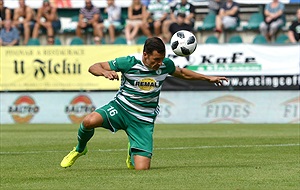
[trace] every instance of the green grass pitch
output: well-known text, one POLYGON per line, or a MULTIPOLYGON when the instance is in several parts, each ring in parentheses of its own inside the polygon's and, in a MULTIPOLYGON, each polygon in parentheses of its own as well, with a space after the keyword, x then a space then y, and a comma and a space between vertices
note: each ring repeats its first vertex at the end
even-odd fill
POLYGON ((0 189, 52 189, 138 189, 209 189, 252 190, 256 189, 271 190, 298 189, 300 185, 299 158, 300 153, 299 124, 223 124, 200 124, 156 125, 154 136, 154 153, 150 171, 145 171, 128 170, 125 166, 127 138, 123 130, 113 134, 103 129, 96 129, 95 135, 88 144, 89 151, 86 156, 80 157, 72 167, 65 169, 59 166, 62 159, 77 143, 77 133, 78 125, 43 124, 39 125, 25 124, 27 125, 1 125, 1 185, 0 189))

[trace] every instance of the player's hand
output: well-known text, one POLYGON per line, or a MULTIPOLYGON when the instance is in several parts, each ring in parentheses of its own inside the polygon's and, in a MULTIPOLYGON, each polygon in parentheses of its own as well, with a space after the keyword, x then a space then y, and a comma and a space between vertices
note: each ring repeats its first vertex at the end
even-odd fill
POLYGON ((103 76, 108 79, 111 80, 116 80, 114 79, 119 80, 119 76, 118 76, 117 72, 113 71, 107 71, 103 73, 103 76))
POLYGON ((211 77, 210 80, 210 82, 215 83, 216 86, 222 86, 223 85, 223 81, 229 82, 227 81, 229 80, 225 77, 211 77))

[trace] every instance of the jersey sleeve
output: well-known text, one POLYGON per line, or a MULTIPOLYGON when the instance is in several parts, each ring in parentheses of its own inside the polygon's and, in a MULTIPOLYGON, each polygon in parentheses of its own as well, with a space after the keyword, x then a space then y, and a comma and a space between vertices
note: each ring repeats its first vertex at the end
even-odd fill
POLYGON ((166 57, 163 61, 167 68, 167 72, 171 75, 174 73, 176 68, 174 63, 171 59, 167 58, 166 57))
POLYGON ((124 73, 130 69, 133 65, 134 61, 135 58, 131 56, 126 56, 128 57, 120 57, 113 60, 109 61, 108 62, 110 66, 111 70, 113 70, 117 72, 121 72, 124 73))

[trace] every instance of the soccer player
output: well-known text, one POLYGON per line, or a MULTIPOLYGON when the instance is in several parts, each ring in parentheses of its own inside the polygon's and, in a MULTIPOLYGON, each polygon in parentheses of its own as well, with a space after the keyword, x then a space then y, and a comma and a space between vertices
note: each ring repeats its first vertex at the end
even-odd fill
POLYGON ((90 73, 96 76, 103 76, 110 80, 119 80, 118 72, 122 72, 121 82, 121 86, 114 99, 104 106, 97 109, 85 117, 80 125, 78 132, 78 144, 68 155, 63 158, 61 165, 64 168, 72 166, 77 158, 87 153, 87 143, 92 137, 94 133, 94 129, 98 127, 102 127, 111 131, 124 130, 129 138, 128 153, 126 161, 127 167, 131 169, 142 170, 148 170, 150 167, 153 145, 153 132, 155 119, 159 112, 159 95, 164 81, 168 75, 189 80, 202 80, 214 83, 219 86, 224 82, 229 80, 225 77, 213 76, 208 76, 183 68, 175 67, 174 62, 170 59, 165 57, 166 52, 164 43, 161 39, 156 37, 146 39, 143 51, 142 60, 139 60, 132 56, 120 57, 110 61, 97 63, 93 64, 89 69, 90 73))

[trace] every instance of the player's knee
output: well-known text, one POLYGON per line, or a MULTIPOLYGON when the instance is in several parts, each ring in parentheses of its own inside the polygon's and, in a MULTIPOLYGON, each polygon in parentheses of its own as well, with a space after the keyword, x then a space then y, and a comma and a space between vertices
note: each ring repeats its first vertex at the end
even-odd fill
POLYGON ((148 166, 135 166, 135 170, 149 170, 150 169, 150 165, 148 166))
MULTIPOLYGON (((145 156, 139 155, 134 155, 134 163, 135 169, 136 170, 149 170, 150 168, 151 158, 145 156)), ((147 154, 149 153, 143 152, 139 152, 139 154, 143 153, 147 154)), ((133 154, 137 153, 135 152, 133 152, 133 154)))
POLYGON ((92 112, 92 113, 86 116, 83 121, 83 126, 86 128, 93 128, 101 126, 103 122, 103 120, 100 114, 96 113, 97 112, 92 112))

